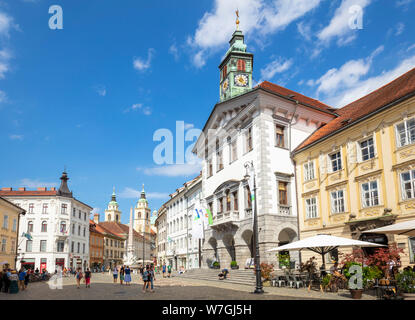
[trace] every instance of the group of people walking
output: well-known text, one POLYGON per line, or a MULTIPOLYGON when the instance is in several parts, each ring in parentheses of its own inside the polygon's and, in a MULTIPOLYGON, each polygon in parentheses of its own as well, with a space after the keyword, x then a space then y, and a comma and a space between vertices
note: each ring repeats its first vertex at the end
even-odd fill
POLYGON ((131 270, 128 265, 126 266, 122 266, 118 268, 117 266, 114 267, 113 272, 113 282, 117 284, 118 274, 120 279, 120 284, 123 285, 124 281, 127 286, 131 284, 131 270))
POLYGON ((79 290, 82 279, 84 278, 85 287, 88 288, 90 288, 91 272, 89 268, 88 267, 84 273, 83 273, 81 268, 78 268, 76 271, 75 275, 76 279, 77 287, 79 290))
MULTIPOLYGON (((19 271, 8 268, 1 271, 0 272, 0 292, 9 293, 13 293, 11 289, 10 290, 12 280, 17 280, 18 284, 18 288, 22 291, 26 289, 28 285, 30 277, 30 274, 34 272, 31 269, 27 270, 22 267, 19 271)), ((16 294, 17 292, 18 291, 16 287, 16 294)))

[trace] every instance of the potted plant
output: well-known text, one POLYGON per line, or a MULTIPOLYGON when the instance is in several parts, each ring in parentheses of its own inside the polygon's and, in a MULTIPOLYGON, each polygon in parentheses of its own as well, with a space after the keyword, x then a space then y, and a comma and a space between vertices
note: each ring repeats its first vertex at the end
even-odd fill
POLYGON ((322 286, 325 291, 328 291, 329 287, 330 289, 330 284, 332 276, 331 274, 327 274, 323 277, 322 282, 322 286))
POLYGON ((398 288, 405 300, 415 300, 415 272, 409 269, 410 270, 405 270, 396 275, 397 284, 398 288))
POLYGON ((230 263, 231 269, 236 270, 234 269, 239 269, 239 267, 236 261, 231 261, 231 265, 230 263))
POLYGON ((274 271, 274 267, 272 264, 262 263, 260 264, 261 276, 263 280, 263 285, 266 286, 271 286, 271 284, 272 272, 274 271))
POLYGON ((289 269, 290 267, 290 257, 289 253, 280 253, 278 256, 279 264, 279 268, 282 269, 289 269))
POLYGON ((220 265, 218 261, 214 261, 212 264, 212 268, 215 269, 219 269, 220 267, 220 265))

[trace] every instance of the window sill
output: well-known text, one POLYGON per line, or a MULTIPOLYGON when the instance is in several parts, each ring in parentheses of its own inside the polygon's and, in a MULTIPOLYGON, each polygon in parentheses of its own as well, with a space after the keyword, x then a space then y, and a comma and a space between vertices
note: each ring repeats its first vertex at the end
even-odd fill
POLYGON ((396 150, 393 152, 399 152, 403 150, 407 149, 411 147, 414 147, 415 145, 415 143, 411 143, 413 144, 409 144, 402 146, 396 146, 396 150))
POLYGON ((375 157, 371 158, 367 160, 363 160, 357 161, 357 164, 361 165, 360 164, 368 163, 372 161, 379 160, 378 156, 376 154, 375 157))
POLYGON ((350 212, 348 211, 343 211, 345 212, 331 213, 330 213, 329 217, 338 216, 344 214, 350 214, 350 212))
POLYGON ((363 206, 360 210, 359 208, 359 211, 362 211, 370 209, 382 208, 385 206, 382 204, 377 205, 364 207, 363 206))
POLYGON ((285 150, 289 151, 289 148, 288 147, 284 147, 276 145, 274 145, 274 147, 285 150))
POLYGON ((306 222, 309 221, 318 220, 321 218, 319 217, 315 217, 311 218, 305 218, 304 222, 305 220, 306 222))
POLYGON ((306 184, 312 182, 317 182, 317 178, 312 178, 314 179, 304 180, 304 184, 306 184))

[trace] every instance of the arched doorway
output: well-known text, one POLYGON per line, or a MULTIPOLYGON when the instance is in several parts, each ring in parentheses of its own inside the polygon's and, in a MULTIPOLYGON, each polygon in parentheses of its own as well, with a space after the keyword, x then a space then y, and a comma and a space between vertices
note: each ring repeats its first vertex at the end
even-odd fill
MULTIPOLYGON (((293 264, 293 260, 297 260, 298 255, 292 254, 291 255, 289 251, 279 251, 277 255, 278 263, 278 265, 280 269, 285 268, 290 269, 294 268, 293 264)), ((293 241, 297 238, 297 234, 293 229, 289 228, 283 228, 278 235, 278 239, 279 243, 278 246, 282 246, 287 244, 293 241)))
POLYGON ((211 247, 213 250, 213 257, 212 262, 215 261, 219 261, 219 259, 217 247, 217 241, 214 237, 210 238, 208 242, 211 247))
POLYGON ((226 234, 223 239, 223 241, 227 251, 228 252, 231 259, 231 261, 236 261, 235 243, 233 235, 229 234, 226 234))
POLYGON ((250 253, 250 257, 253 258, 254 258, 254 254, 255 252, 254 247, 253 234, 252 230, 245 230, 242 234, 242 238, 245 242, 249 249, 250 253))

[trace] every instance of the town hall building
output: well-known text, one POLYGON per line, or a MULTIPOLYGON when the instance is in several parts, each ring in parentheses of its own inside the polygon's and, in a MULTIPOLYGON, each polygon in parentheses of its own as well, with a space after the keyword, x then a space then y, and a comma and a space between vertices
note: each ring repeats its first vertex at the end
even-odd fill
MULTIPOLYGON (((257 187, 257 207, 261 262, 272 263, 278 267, 278 254, 266 252, 268 249, 288 243, 298 239, 297 209, 295 178, 295 167, 289 155, 305 138, 335 117, 335 109, 321 102, 275 84, 265 81, 253 87, 253 54, 248 52, 243 33, 237 29, 232 36, 229 49, 220 65, 220 101, 213 108, 193 151, 199 158, 203 159, 202 190, 204 205, 213 213, 213 224, 207 227, 203 244, 202 267, 209 267, 214 261, 218 261, 222 268, 230 266, 231 261, 236 261, 241 268, 254 256, 251 192, 246 177, 246 163, 253 163, 257 187)), ((291 254, 291 262, 299 264, 299 254, 291 254)))

